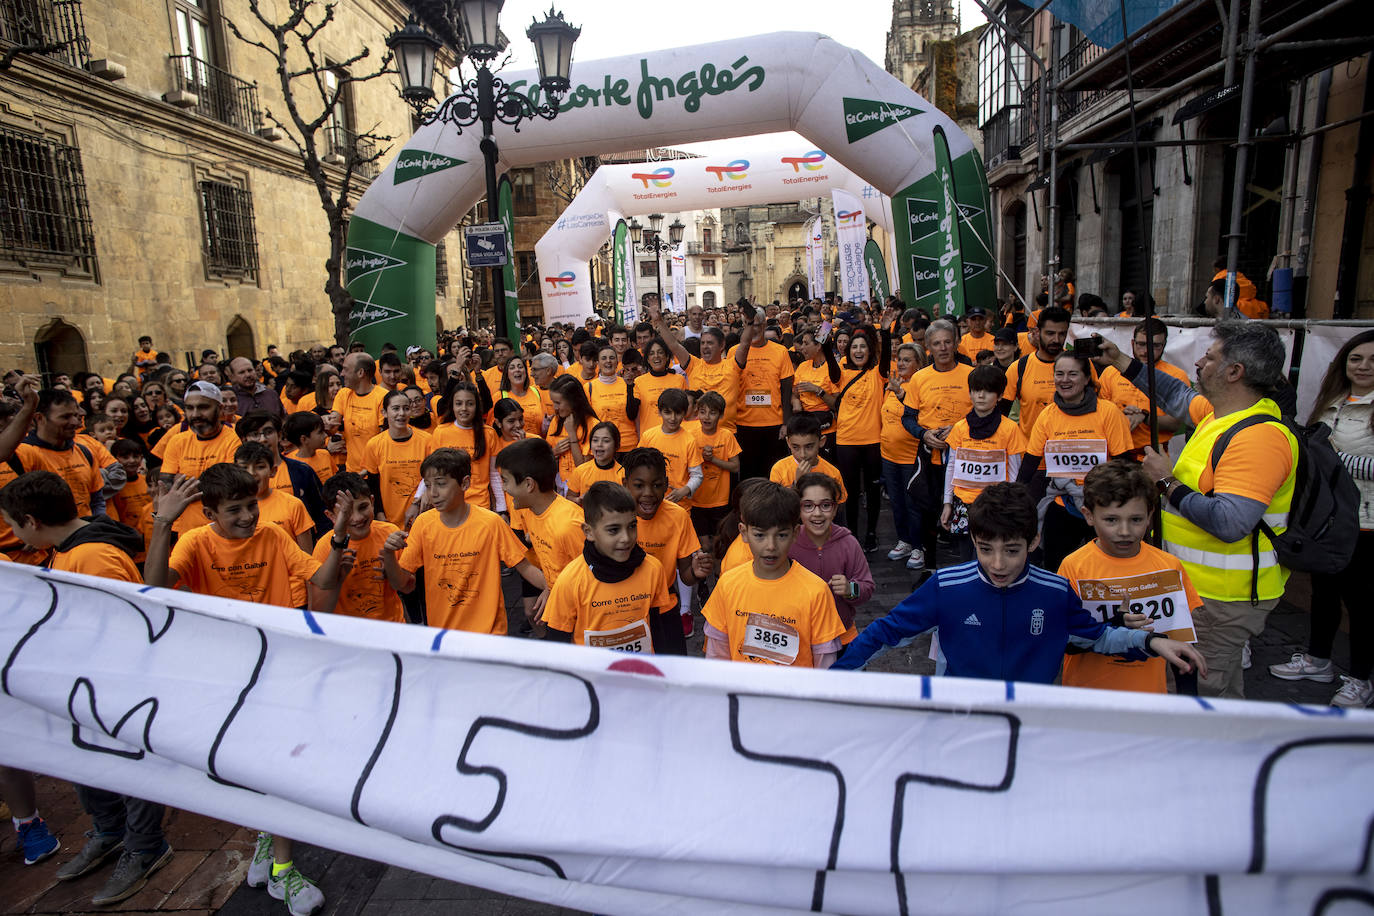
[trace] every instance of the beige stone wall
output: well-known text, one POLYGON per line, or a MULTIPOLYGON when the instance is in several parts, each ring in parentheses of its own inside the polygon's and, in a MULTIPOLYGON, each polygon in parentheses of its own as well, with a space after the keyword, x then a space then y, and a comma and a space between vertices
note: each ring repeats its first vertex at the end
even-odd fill
MULTIPOLYGON (((333 322, 324 288, 328 225, 316 188, 301 168, 293 146, 285 139, 274 142, 167 104, 161 97, 174 87, 170 54, 175 53, 171 0, 90 0, 82 6, 92 59, 108 58, 126 67, 127 78, 111 83, 44 58, 22 57, 0 76, 0 125, 66 139, 80 149, 97 257, 96 278, 65 278, 60 271, 0 261, 0 303, 7 320, 0 324, 0 366, 35 368, 34 336, 56 317, 78 329, 85 341, 90 369, 108 375, 125 369, 139 334, 147 333, 181 365, 184 351, 226 347, 226 328, 239 315, 251 326, 259 356, 272 343, 287 351, 333 337, 333 322), (223 280, 206 275, 197 182, 201 176, 233 179, 252 191, 259 269, 256 281, 223 280)), ((375 67, 385 49, 383 38, 405 18, 399 3, 362 0, 337 6, 336 20, 321 33, 320 52, 337 63, 367 44, 374 53, 354 70, 375 67)), ((354 129, 390 134, 393 152, 410 133, 410 112, 397 95, 394 75, 354 87, 351 110, 354 129)), ((258 84, 260 108, 287 118, 271 57, 222 31, 222 64, 235 75, 258 84)), ((463 273, 457 235, 449 237, 450 301, 461 298, 463 273)), ((242 25, 249 17, 247 0, 224 0, 222 12, 242 25)))

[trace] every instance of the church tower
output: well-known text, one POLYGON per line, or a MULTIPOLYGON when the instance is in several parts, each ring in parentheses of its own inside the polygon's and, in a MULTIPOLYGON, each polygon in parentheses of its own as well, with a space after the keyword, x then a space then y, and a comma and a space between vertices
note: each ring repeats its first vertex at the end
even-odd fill
POLYGON ((885 69, 909 87, 928 60, 927 47, 932 41, 955 40, 959 31, 958 15, 951 0, 894 0, 891 29, 887 32, 885 69))

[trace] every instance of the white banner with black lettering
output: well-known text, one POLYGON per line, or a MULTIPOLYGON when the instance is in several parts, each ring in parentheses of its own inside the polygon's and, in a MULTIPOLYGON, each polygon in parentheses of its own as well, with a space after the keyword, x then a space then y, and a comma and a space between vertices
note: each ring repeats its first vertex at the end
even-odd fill
POLYGON ((1374 894, 1366 860, 1374 794, 1374 713, 924 677, 794 670, 684 658, 646 657, 273 608, 0 564, 0 761, 440 876, 570 908, 616 914, 854 913, 1201 914, 1353 912, 1374 894))
POLYGON ((825 249, 823 234, 823 218, 818 213, 806 225, 806 264, 808 291, 809 297, 813 299, 823 299, 827 289, 824 269, 825 249))
POLYGON ((835 215, 837 242, 837 255, 843 301, 854 303, 867 300, 869 296, 868 276, 864 268, 863 252, 867 239, 867 224, 863 205, 858 196, 836 187, 831 193, 835 215))
POLYGON ((669 305, 670 311, 685 313, 687 305, 686 287, 687 277, 686 242, 679 242, 672 252, 669 259, 672 275, 672 291, 669 305))

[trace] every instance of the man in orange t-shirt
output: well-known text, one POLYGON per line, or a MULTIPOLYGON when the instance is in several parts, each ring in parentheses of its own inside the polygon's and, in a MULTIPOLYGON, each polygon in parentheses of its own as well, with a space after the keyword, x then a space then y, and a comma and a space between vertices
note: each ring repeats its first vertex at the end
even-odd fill
MULTIPOLYGON (((744 325, 740 343, 729 352, 739 369, 735 434, 741 448, 741 479, 765 476, 771 466, 782 455, 781 426, 791 417, 791 392, 794 368, 786 348, 764 337, 764 311, 754 307, 751 321, 744 325)), ((749 316, 751 306, 742 302, 741 309, 749 316)))
POLYGON ((376 364, 367 353, 351 353, 346 357, 342 377, 343 387, 335 396, 331 409, 342 418, 341 432, 346 450, 346 470, 357 473, 364 473, 366 445, 384 426, 384 400, 388 390, 376 383, 376 364))
MULTIPOLYGON (((221 422, 222 394, 219 388, 211 384, 197 381, 188 387, 184 400, 188 429, 167 437, 170 441, 165 452, 161 472, 162 483, 168 483, 177 475, 195 478, 211 465, 232 462, 234 453, 241 443, 239 436, 221 422)), ((196 514, 184 514, 177 520, 174 530, 179 536, 205 522, 196 514)))
POLYGON ((83 420, 83 413, 71 393, 60 389, 39 390, 39 380, 34 376, 24 376, 16 386, 23 403, 20 409, 0 432, 0 463, 18 462, 11 470, 16 474, 33 470, 49 470, 59 475, 71 489, 79 515, 83 517, 104 512, 106 485, 114 492, 126 482, 123 467, 114 462, 108 477, 102 473, 100 461, 93 449, 77 440, 83 420))

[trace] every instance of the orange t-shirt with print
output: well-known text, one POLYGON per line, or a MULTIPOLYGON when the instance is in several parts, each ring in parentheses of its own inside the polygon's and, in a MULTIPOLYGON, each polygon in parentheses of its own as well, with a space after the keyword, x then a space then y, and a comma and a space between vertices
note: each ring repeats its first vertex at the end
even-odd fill
MULTIPOLYGON (((917 371, 907 385, 905 405, 918 411, 920 426, 925 429, 937 429, 950 426, 966 415, 972 408, 968 387, 968 377, 973 367, 957 362, 954 367, 945 371, 939 371, 932 365, 917 371)), ((938 465, 943 462, 943 452, 932 452, 932 463, 938 465)))
POLYGON ((732 432, 736 429, 740 378, 738 365, 732 357, 726 357, 714 364, 709 364, 699 357, 692 357, 685 370, 689 388, 704 391, 713 391, 720 394, 725 401, 725 410, 719 423, 732 432))
POLYGON ((491 458, 499 448, 499 436, 491 427, 483 425, 474 428, 462 428, 453 423, 447 423, 437 428, 432 437, 432 451, 444 447, 458 448, 466 452, 471 460, 471 476, 469 485, 465 492, 465 502, 488 510, 491 506, 491 458), (485 448, 480 459, 475 454, 476 435, 483 435, 485 448))
MULTIPOLYGON (((1107 555, 1093 540, 1066 557, 1058 571, 1081 596, 1084 582, 1111 584, 1112 580, 1177 571, 1190 609, 1195 610, 1203 605, 1180 561, 1166 552, 1142 542, 1136 557, 1118 558, 1107 555)), ((1065 656, 1062 683, 1066 686, 1087 687, 1128 691, 1163 693, 1167 691, 1167 663, 1161 658, 1132 661, 1114 656, 1088 652, 1065 656)), ((1084 605, 1098 620, 1109 619, 1116 609, 1098 601, 1085 600, 1084 605)), ((1191 631, 1170 634, 1172 638, 1187 639, 1191 631)))
POLYGON ((680 506, 665 500, 660 505, 652 519, 637 517, 637 543, 649 554, 655 557, 664 568, 672 584, 676 582, 679 559, 690 557, 700 549, 700 542, 691 523, 689 512, 680 506))
MULTIPOLYGON (((736 416, 736 423, 741 426, 756 427, 776 426, 782 424, 781 380, 794 378, 794 368, 786 348, 776 342, 768 341, 761 346, 749 346, 746 356, 746 365, 739 370, 739 383, 736 416)), ((729 350, 727 358, 735 361, 738 345, 729 350)))
POLYGON ((425 570, 427 621, 433 627, 503 635, 507 632, 505 605, 500 579, 500 566, 514 567, 526 558, 526 549, 500 516, 479 506, 469 505, 467 518, 457 527, 447 527, 436 509, 424 512, 413 523, 405 549, 398 556, 399 565, 411 573, 422 566, 425 570))
MULTIPOLYGON (((167 475, 182 474, 188 477, 198 477, 208 467, 217 463, 232 463, 234 453, 241 443, 239 437, 227 427, 221 427, 213 438, 201 440, 194 431, 189 429, 171 436, 166 451, 160 473, 167 475)), ((198 500, 182 513, 173 526, 173 531, 180 536, 193 528, 207 524, 198 500)))
POLYGON ((552 629, 571 633, 573 643, 635 653, 650 653, 654 651, 650 629, 650 616, 653 609, 670 609, 674 603, 669 593, 669 579, 656 557, 647 554, 638 567, 622 582, 610 583, 597 579, 583 556, 578 556, 565 568, 553 587, 545 607, 544 620, 552 629))
POLYGON ((337 472, 334 458, 326 448, 322 447, 315 450, 310 457, 302 457, 298 450, 291 455, 291 457, 308 465, 314 472, 322 485, 337 472))
POLYGON ((881 413, 884 388, 887 382, 875 368, 864 371, 852 369, 842 369, 839 387, 843 392, 836 409, 836 445, 875 445, 881 440, 881 413))
MULTIPOLYGON (((717 508, 729 504, 731 474, 706 459, 702 454, 702 482, 692 499, 692 505, 699 508, 717 508)), ((698 422, 692 431, 699 449, 703 451, 707 447, 712 447, 715 460, 727 461, 739 455, 741 450, 733 433, 724 427, 723 421, 717 425, 716 433, 710 436, 702 431, 698 422)))
POLYGON ((230 539, 218 534, 210 524, 189 530, 175 543, 169 559, 169 568, 178 574, 179 582, 195 593, 291 608, 293 582, 305 583, 318 572, 321 564, 300 548, 290 534, 281 526, 260 523, 251 537, 230 539))
POLYGON ((334 398, 332 409, 342 417, 341 433, 347 450, 346 471, 362 473, 366 443, 384 427, 383 403, 388 391, 382 384, 375 384, 367 395, 360 396, 347 387, 341 388, 334 398))
POLYGON ((586 538, 582 528, 584 518, 581 506, 557 495, 542 514, 537 514, 530 508, 518 508, 510 510, 510 526, 514 531, 524 531, 533 549, 536 564, 544 574, 548 586, 552 587, 567 565, 581 555, 586 538))
POLYGON ((383 512, 388 520, 397 521, 402 519, 422 478, 420 468, 423 461, 435 448, 433 437, 424 430, 411 428, 409 438, 399 441, 394 439, 387 430, 368 440, 364 453, 363 465, 365 473, 378 475, 383 512))
MULTIPOLYGON (((954 424, 946 440, 948 448, 947 474, 956 474, 955 479, 976 480, 984 485, 1012 480, 1009 460, 1011 456, 1025 454, 1026 443, 1017 424, 1006 417, 1000 417, 999 425, 994 434, 986 439, 975 439, 971 436, 967 417, 954 424), (1001 478, 984 480, 973 477, 960 478, 959 464, 961 456, 977 464, 987 465, 988 452, 1002 452, 1003 474, 1001 478)), ((972 504, 983 488, 954 483, 953 495, 966 505, 972 504)))
MULTIPOLYGON (((639 429, 645 431, 661 426, 663 420, 656 403, 663 391, 673 389, 685 391, 688 387, 684 376, 670 369, 662 376, 655 376, 649 371, 634 379, 635 393, 640 402, 640 407, 637 419, 639 429)), ((645 445, 641 436, 640 446, 645 445)))
MULTIPOLYGON (((792 487, 798 475, 797 470, 798 465, 796 459, 789 455, 777 461, 770 470, 770 480, 788 487, 792 487)), ((835 479, 840 485, 840 503, 847 501, 847 492, 841 476, 837 468, 823 458, 817 456, 813 472, 822 473, 835 479)))
POLYGON ((783 577, 765 580, 756 576, 751 562, 722 574, 702 612, 707 624, 726 635, 732 660, 798 667, 813 667, 812 647, 838 641, 846 629, 839 615, 829 586, 799 563, 793 561, 783 577))
POLYGON ((74 442, 71 447, 64 449, 51 449, 22 442, 13 453, 25 472, 45 470, 55 473, 63 479, 71 490, 76 503, 78 518, 91 515, 91 494, 98 492, 104 487, 104 481, 99 460, 94 451, 87 446, 83 452, 83 447, 74 442))
POLYGON ((904 396, 885 388, 880 415, 881 426, 880 453, 882 458, 900 465, 910 465, 916 463, 919 453, 920 442, 902 426, 902 419, 905 412, 904 396))
MULTIPOLYGON (((794 395, 801 404, 803 411, 811 412, 832 410, 819 394, 808 392, 797 392, 797 386, 804 382, 809 382, 823 389, 826 394, 832 396, 838 393, 844 381, 835 382, 830 380, 830 368, 828 362, 823 361, 818 368, 809 360, 804 360, 794 368, 793 387, 794 395)), ((823 434, 835 431, 834 421, 824 429, 823 434)))
MULTIPOLYGON (((618 378, 611 382, 604 382, 599 375, 583 385, 589 401, 599 420, 614 423, 619 431, 621 439, 619 451, 624 452, 631 450, 638 445, 638 427, 636 421, 628 417, 627 400, 628 394, 627 383, 622 379, 618 378)), ((641 398, 640 411, 645 409, 641 398)), ((640 396, 636 387, 636 397, 640 396)))
MULTIPOLYGON (((1118 406, 1099 396, 1094 413, 1074 416, 1063 413, 1056 404, 1051 403, 1038 418, 1027 443, 1026 452, 1039 458, 1044 458, 1048 442, 1071 440, 1099 440, 1105 442, 1106 459, 1125 455, 1134 449, 1128 422, 1118 406)), ((1084 477, 1079 476, 1072 479, 1081 486, 1084 477)))
MULTIPOLYGON (((658 449, 665 456, 670 490, 685 486, 688 480, 690 467, 703 465, 700 447, 695 436, 685 429, 679 428, 677 432, 670 434, 664 432, 661 426, 655 426, 645 431, 641 437, 640 447, 649 447, 658 449)), ((690 497, 679 502, 678 505, 688 509, 694 503, 690 497)))
MULTIPOLYGON (((387 583, 380 549, 390 534, 400 529, 386 521, 374 520, 367 536, 363 538, 349 538, 349 548, 355 552, 354 562, 341 584, 334 612, 343 615, 403 623, 404 615, 400 595, 387 583)), ((331 531, 316 543, 312 556, 318 562, 322 563, 327 560, 332 550, 331 543, 335 534, 331 531)))

